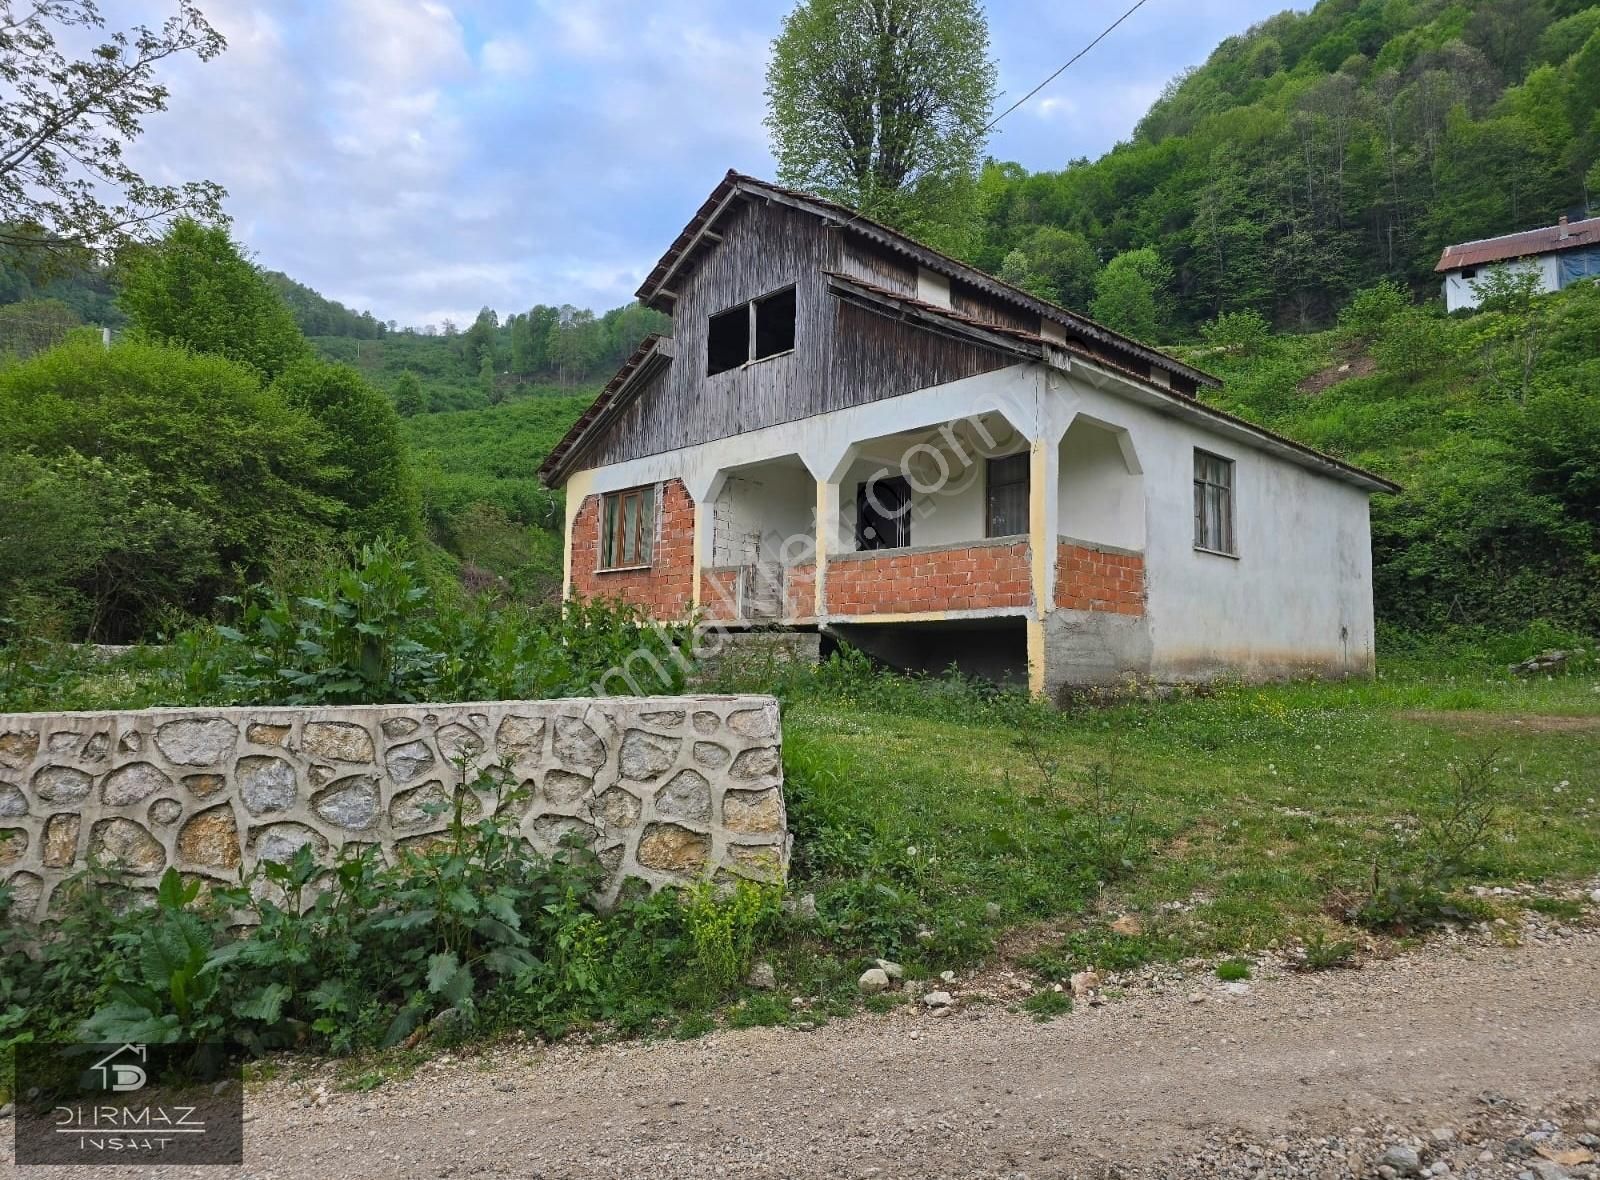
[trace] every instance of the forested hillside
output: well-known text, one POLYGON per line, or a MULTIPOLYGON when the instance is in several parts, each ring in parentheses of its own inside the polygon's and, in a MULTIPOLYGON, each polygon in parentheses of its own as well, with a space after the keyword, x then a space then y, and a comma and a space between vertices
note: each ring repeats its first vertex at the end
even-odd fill
POLYGON ((1284 12, 1219 45, 1203 66, 1174 80, 1126 142, 1096 161, 1077 160, 1061 171, 1029 174, 1015 164, 991 163, 980 178, 982 223, 974 258, 978 265, 1121 326, 1178 341, 1221 312, 1253 308, 1282 330, 1327 327, 1354 292, 1390 277, 1420 297, 1436 293, 1431 271, 1444 245, 1553 223, 1561 212, 1581 213, 1600 190, 1600 7, 1575 0, 1321 0, 1310 13, 1284 12))

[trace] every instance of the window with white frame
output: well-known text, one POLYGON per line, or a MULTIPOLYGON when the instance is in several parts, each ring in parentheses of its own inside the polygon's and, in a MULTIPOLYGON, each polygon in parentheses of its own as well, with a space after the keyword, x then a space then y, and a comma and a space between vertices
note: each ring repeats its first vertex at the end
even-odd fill
POLYGON ((1197 549, 1236 556, 1233 495, 1235 462, 1196 448, 1194 455, 1194 544, 1197 549))
POLYGON ((654 488, 648 486, 606 494, 603 501, 600 569, 604 570, 619 569, 648 565, 652 559, 655 516, 654 507, 654 488))

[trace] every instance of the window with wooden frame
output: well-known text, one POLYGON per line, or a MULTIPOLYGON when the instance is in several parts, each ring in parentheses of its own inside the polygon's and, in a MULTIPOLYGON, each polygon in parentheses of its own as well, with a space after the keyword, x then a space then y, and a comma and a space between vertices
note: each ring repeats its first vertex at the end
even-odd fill
POLYGON ((714 375, 793 350, 795 344, 796 290, 790 286, 710 316, 708 324, 707 375, 714 375))
POLYGON ((1235 462, 1196 448, 1194 455, 1194 545, 1197 549, 1236 557, 1233 495, 1235 462))
POLYGON ((600 570, 623 569, 649 565, 652 559, 655 519, 654 488, 649 486, 605 494, 603 502, 600 570))
POLYGON ((1027 451, 1012 455, 987 459, 986 464, 986 536, 991 538, 1021 535, 1029 532, 1030 484, 1031 455, 1027 451))

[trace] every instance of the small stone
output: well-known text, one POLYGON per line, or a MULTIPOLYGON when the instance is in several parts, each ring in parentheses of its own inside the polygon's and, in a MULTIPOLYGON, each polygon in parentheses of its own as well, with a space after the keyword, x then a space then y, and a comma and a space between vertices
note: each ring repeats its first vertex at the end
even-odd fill
POLYGON ((940 973, 940 978, 944 983, 949 984, 953 983, 956 978, 956 973, 952 970, 947 970, 940 973))
POLYGON ((107 818, 96 823, 91 832, 90 853, 136 874, 148 874, 158 872, 166 863, 166 851, 143 827, 131 820, 123 818, 107 818))
POLYGON ((42 859, 45 866, 55 868, 65 868, 73 865, 77 857, 77 846, 82 817, 75 813, 60 813, 50 817, 45 829, 42 859))
MULTIPOLYGON (((730 831, 746 833, 763 833, 780 831, 783 827, 784 813, 781 791, 775 789, 760 791, 728 790, 724 796, 723 809, 724 824, 730 831)), ((694 774, 691 770, 682 774, 694 774)))
POLYGON ((1453 1128, 1445 1127, 1439 1127, 1430 1131, 1430 1137, 1434 1143, 1443 1145, 1454 1142, 1456 1135, 1453 1128))
POLYGON ((453 722, 440 727, 436 732, 435 739, 441 757, 452 766, 471 769, 474 762, 484 750, 484 739, 466 725, 453 722))
POLYGON ((903 980, 904 974, 902 966, 895 962, 880 958, 874 960, 874 965, 880 970, 891 980, 903 980))
POLYGON ((261 755, 249 755, 238 759, 236 775, 239 797, 248 811, 256 816, 285 810, 293 804, 297 796, 298 786, 294 768, 283 759, 261 755))
POLYGON ((27 815, 29 810, 28 802, 21 789, 14 785, 7 783, 0 783, 0 817, 15 818, 27 815))
POLYGON ((227 870, 237 868, 240 863, 240 848, 237 828, 231 807, 224 804, 200 813, 186 822, 178 835, 177 848, 180 861, 186 865, 227 870))
POLYGON ((818 914, 815 894, 809 892, 802 895, 795 904, 795 915, 806 922, 815 923, 818 919, 818 914))
MULTIPOLYGON (((709 781, 695 770, 680 771, 656 793, 654 801, 657 814, 666 817, 704 822, 709 819, 711 812, 711 787, 709 781)), ((630 778, 649 777, 629 774, 630 778)))
POLYGON ((397 784, 407 783, 421 776, 436 764, 436 758, 432 749, 423 741, 417 740, 393 747, 386 752, 385 759, 390 778, 397 784))
POLYGON ((207 766, 220 762, 233 751, 238 735, 237 727, 222 719, 183 719, 166 723, 159 728, 155 737, 155 743, 165 757, 172 763, 183 766, 207 766))
POLYGON ((1115 933, 1125 936, 1131 936, 1138 935, 1142 930, 1142 920, 1135 914, 1124 914, 1111 923, 1110 929, 1115 933))
POLYGON ((12 1116, 14 1108, 14 1103, 8 1102, 0 1107, 0 1119, 6 1119, 12 1116))
POLYGON ((306 722, 302 735, 302 747, 307 756, 348 763, 366 763, 375 760, 373 737, 363 726, 345 722, 325 722, 306 722))
POLYGON ((706 835, 694 832, 674 824, 651 824, 646 829, 639 843, 636 855, 639 864, 645 867, 671 872, 684 873, 698 872, 703 868, 710 851, 710 840, 706 835))
POLYGON ((625 733, 619 756, 619 769, 624 778, 636 781, 649 781, 668 771, 676 761, 682 744, 682 739, 665 737, 636 729, 625 733))
POLYGON ((380 727, 385 737, 393 740, 397 740, 408 737, 416 733, 421 727, 419 722, 414 719, 406 717, 389 718, 382 722, 380 727))
POLYGON ((1071 976, 1069 981, 1074 999, 1087 1000, 1096 995, 1101 983, 1101 977, 1097 972, 1091 969, 1075 973, 1071 976))
POLYGON ((555 720, 554 755, 563 765, 592 771, 606 763, 606 748, 604 742, 587 723, 576 717, 559 717, 555 720))
POLYGON ((781 759, 779 750, 775 747, 764 747, 744 751, 735 758, 728 772, 731 778, 744 781, 755 780, 778 774, 781 769, 781 759))
POLYGON ((1189 994, 1187 998, 1190 1004, 1200 1004, 1205 1002, 1205 997, 1203 993, 1196 991, 1189 994))
POLYGON ((773 966, 765 961, 754 964, 746 980, 747 986, 759 990, 771 991, 776 988, 776 976, 773 966))
POLYGON ((537 762, 542 757, 546 724, 543 719, 512 714, 505 717, 496 731, 495 743, 497 751, 504 758, 537 762))
POLYGON ((875 967, 867 969, 858 979, 858 989, 861 994, 870 996, 884 992, 889 986, 889 978, 886 972, 879 968, 875 967))
POLYGON ((929 1009, 947 1009, 954 1005, 954 999, 948 991, 936 990, 923 995, 922 1002, 929 1009))
POLYGON ((163 798, 153 801, 148 811, 148 819, 153 824, 164 827, 176 823, 182 814, 182 804, 177 800, 169 798, 163 798))
POLYGON ((253 744, 283 747, 287 745, 293 726, 282 724, 252 723, 246 727, 246 740, 253 744))
POLYGON ((34 793, 42 801, 64 805, 79 801, 89 794, 93 781, 90 775, 74 768, 62 766, 46 766, 34 775, 32 782, 34 793))
POLYGON ((313 797, 312 804, 320 818, 329 823, 348 830, 364 830, 376 825, 380 812, 379 788, 375 779, 368 775, 355 775, 338 780, 313 797))
POLYGON ((1390 1167, 1397 1176, 1417 1176, 1421 1174, 1421 1164, 1419 1154, 1415 1148, 1405 1144, 1396 1144, 1386 1148, 1380 1157, 1380 1167, 1390 1167))

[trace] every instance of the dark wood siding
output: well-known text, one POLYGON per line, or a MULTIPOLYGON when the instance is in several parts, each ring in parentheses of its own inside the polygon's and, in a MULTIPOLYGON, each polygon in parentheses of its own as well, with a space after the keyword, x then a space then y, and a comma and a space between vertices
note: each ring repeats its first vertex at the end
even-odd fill
POLYGON ((1017 364, 1016 357, 976 344, 958 340, 888 318, 865 308, 839 301, 834 308, 834 343, 825 395, 819 401, 819 410, 835 410, 899 395, 1017 364))
POLYGON ((694 270, 673 283, 680 296, 674 307, 675 360, 634 397, 606 433, 577 460, 580 468, 601 466, 672 450, 905 393, 1005 367, 1016 358, 984 347, 948 338, 839 301, 827 292, 825 270, 846 270, 884 286, 915 288, 915 269, 886 255, 861 255, 848 263, 837 232, 815 217, 779 204, 751 203, 723 218, 723 241, 703 251, 694 270), (797 294, 795 351, 712 376, 706 376, 706 340, 709 315, 792 284, 797 294))

